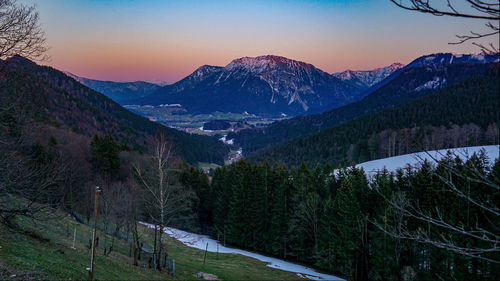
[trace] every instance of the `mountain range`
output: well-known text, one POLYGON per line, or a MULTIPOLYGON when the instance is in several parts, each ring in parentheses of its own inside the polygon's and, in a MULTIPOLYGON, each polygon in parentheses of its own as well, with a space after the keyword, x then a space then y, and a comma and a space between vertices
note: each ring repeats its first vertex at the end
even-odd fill
POLYGON ((397 70, 365 91, 366 96, 359 101, 319 114, 301 116, 273 123, 265 128, 246 129, 238 132, 229 134, 226 139, 234 139, 235 143, 239 144, 247 155, 255 151, 278 144, 286 142, 296 138, 307 136, 365 115, 400 105, 410 101, 418 99, 453 84, 475 75, 482 75, 488 68, 489 63, 498 62, 498 56, 468 55, 457 55, 446 53, 423 56, 418 58, 406 66, 397 70))
MULTIPOLYGON (((291 116, 319 113, 358 101, 384 85, 402 71, 409 68, 443 66, 464 63, 474 64, 494 61, 498 57, 485 55, 458 55, 447 53, 443 53, 422 57, 413 61, 407 67, 399 63, 394 63, 388 66, 367 71, 357 71, 347 70, 339 73, 329 74, 308 63, 298 61, 279 56, 270 55, 255 57, 246 57, 235 59, 224 67, 204 65, 195 70, 192 74, 174 84, 165 86, 155 90, 150 94, 128 101, 133 104, 146 105, 179 104, 191 114, 208 113, 217 111, 239 113, 246 112, 263 116, 279 116, 284 114, 291 116)), ((438 88, 447 81, 431 80, 426 84, 422 84, 418 90, 432 88, 438 88)))
POLYGON ((259 115, 269 115, 278 116, 284 114, 293 116, 320 112, 347 104, 362 98, 365 90, 374 83, 385 78, 398 68, 397 64, 385 68, 372 71, 358 72, 359 77, 355 82, 344 77, 347 75, 331 75, 310 64, 278 56, 269 55, 256 57, 245 57, 234 60, 224 67, 206 65, 199 68, 190 75, 176 83, 166 86, 143 98, 137 99, 135 103, 145 105, 180 104, 191 113, 208 113, 216 111, 241 113, 247 112, 259 115))
POLYGON ((403 64, 395 63, 385 67, 364 71, 356 71, 348 70, 330 75, 309 64, 277 56, 268 55, 259 57, 247 57, 236 59, 225 67, 212 66, 206 65, 199 68, 190 75, 173 85, 159 85, 143 81, 127 82, 102 81, 78 76, 68 72, 64 72, 70 77, 90 88, 101 93, 123 105, 136 103, 143 105, 180 104, 191 113, 210 113, 216 111, 241 113, 246 112, 255 113, 259 115, 296 115, 316 113, 358 100, 364 96, 364 92, 372 86, 378 83, 397 70, 403 67, 403 64))
MULTIPOLYGON (((394 107, 363 116, 309 135, 298 137, 287 142, 275 141, 273 145, 258 151, 248 157, 251 160, 277 162, 292 166, 297 166, 304 162, 311 166, 321 163, 328 163, 335 166, 363 162, 371 160, 422 151, 447 148, 498 144, 499 88, 499 63, 475 64, 483 66, 482 71, 478 72, 422 97, 394 107)), ((452 65, 442 66, 450 71, 452 65)))

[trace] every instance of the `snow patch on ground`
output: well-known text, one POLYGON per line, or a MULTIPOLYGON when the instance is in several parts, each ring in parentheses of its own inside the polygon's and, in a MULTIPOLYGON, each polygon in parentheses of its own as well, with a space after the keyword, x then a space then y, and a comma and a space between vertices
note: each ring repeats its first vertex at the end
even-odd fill
POLYGON ((206 130, 205 131, 204 126, 202 126, 198 129, 201 131, 208 132, 214 132, 211 130, 206 130))
POLYGON ((477 55, 471 55, 471 58, 479 61, 484 61, 485 59, 484 55, 480 54, 475 54, 477 55))
POLYGON ((356 168, 363 168, 365 172, 369 176, 374 176, 379 171, 384 169, 384 167, 390 172, 394 172, 399 169, 406 168, 410 165, 412 167, 418 167, 425 160, 435 164, 434 159, 440 160, 450 151, 457 156, 464 160, 483 149, 488 157, 491 163, 493 163, 495 159, 499 157, 500 150, 498 145, 492 145, 488 146, 479 146, 437 150, 426 152, 421 152, 380 159, 366 162, 356 165, 356 168))
POLYGON ((413 90, 415 91, 419 91, 427 89, 435 89, 441 86, 441 84, 442 84, 446 83, 446 79, 442 79, 444 80, 442 82, 440 77, 435 77, 433 80, 429 81, 418 87, 413 90))
POLYGON ((219 139, 221 141, 226 144, 231 145, 235 144, 234 143, 234 139, 227 140, 227 135, 224 135, 223 137, 219 139))
MULTIPOLYGON (((220 244, 215 240, 205 235, 201 235, 188 232, 173 228, 165 227, 164 232, 171 237, 179 241, 185 245, 194 248, 205 250, 208 243, 208 252, 217 252, 217 247, 220 254, 221 253, 239 254, 241 255, 250 257, 268 263, 267 266, 286 271, 297 273, 298 276, 307 278, 313 280, 344 280, 335 276, 316 272, 314 269, 304 266, 295 264, 275 258, 269 257, 259 254, 239 249, 226 247, 220 244)), ((142 222, 139 223, 153 229, 154 225, 142 222)))

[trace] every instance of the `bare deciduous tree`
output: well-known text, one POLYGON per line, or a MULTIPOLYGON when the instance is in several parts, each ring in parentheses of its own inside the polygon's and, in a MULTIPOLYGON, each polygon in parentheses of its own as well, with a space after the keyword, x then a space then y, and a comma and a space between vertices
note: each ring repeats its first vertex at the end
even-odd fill
POLYGON ((499 53, 500 51, 499 46, 494 44, 498 42, 498 37, 500 30, 499 24, 500 16, 500 0, 461 0, 461 3, 471 7, 468 11, 458 8, 457 1, 452 4, 452 0, 447 0, 435 1, 431 4, 429 0, 389 0, 399 7, 408 10, 439 16, 447 16, 474 19, 486 21, 485 26, 490 31, 484 32, 470 31, 470 34, 461 35, 457 35, 458 41, 449 44, 461 44, 468 41, 477 46, 485 53, 499 53), (480 38, 494 37, 494 43, 485 44, 477 42, 480 38))
POLYGON ((151 156, 151 161, 149 166, 145 168, 138 165, 134 165, 134 169, 140 185, 144 188, 144 203, 147 214, 155 226, 155 235, 154 252, 158 260, 164 254, 163 233, 165 228, 172 220, 177 215, 189 208, 187 197, 189 196, 189 191, 174 183, 173 173, 178 170, 171 167, 173 157, 172 148, 172 144, 167 141, 162 134, 155 139, 153 153, 151 156))
POLYGON ((138 230, 138 223, 140 214, 139 203, 140 198, 139 189, 136 182, 131 179, 125 183, 127 188, 127 192, 123 196, 123 198, 121 198, 124 211, 121 215, 125 217, 125 226, 127 229, 127 233, 132 235, 131 247, 133 247, 133 251, 134 265, 138 265, 138 261, 142 257, 140 256, 142 248, 141 243, 141 234, 138 230))
MULTIPOLYGON (((434 206, 430 209, 421 207, 419 203, 408 200, 406 192, 402 191, 391 195, 385 194, 375 186, 378 192, 393 209, 393 222, 389 229, 385 223, 374 222, 377 226, 387 234, 398 239, 412 240, 457 253, 457 254, 498 264, 498 253, 500 253, 500 237, 498 221, 500 217, 500 210, 498 204, 495 200, 500 192, 499 180, 489 167, 486 157, 483 153, 478 156, 478 161, 469 161, 463 165, 464 169, 460 169, 446 161, 439 161, 440 165, 444 172, 440 173, 433 171, 432 175, 441 181, 445 191, 455 200, 462 200, 475 211, 469 216, 474 218, 475 222, 457 221, 450 220, 450 214, 445 214, 440 206, 434 206), (429 228, 414 228, 406 223, 408 219, 424 223, 429 228), (481 187, 481 192, 472 192, 469 187, 461 186, 457 183, 471 183, 481 187), (486 173, 477 166, 485 166, 486 173)), ((436 157, 428 153, 434 162, 439 162, 436 157)), ((453 159, 448 154, 447 159, 453 159)))
POLYGON ((34 147, 32 133, 35 124, 29 122, 24 115, 11 106, 10 108, 0 108, 0 160, 0 205, 0 218, 4 224, 11 224, 16 217, 23 217, 37 220, 51 218, 53 213, 52 208, 60 206, 64 198, 62 185, 66 180, 68 165, 67 160, 59 154, 50 155, 42 150, 40 155, 47 158, 42 161, 34 160, 32 156, 26 154, 34 147))
POLYGON ((47 50, 45 33, 41 27, 39 21, 39 15, 34 6, 30 7, 16 3, 16 0, 0 0, 0 59, 5 59, 15 55, 19 55, 32 60, 42 61, 49 59, 46 55, 47 50))
POLYGON ((109 255, 114 249, 116 238, 120 238, 120 231, 130 223, 131 218, 130 213, 135 212, 135 204, 137 199, 132 196, 135 192, 133 183, 129 181, 125 182, 113 182, 103 190, 101 200, 101 216, 104 229, 103 229, 105 233, 110 234, 111 242, 110 246, 108 248, 107 235, 105 235, 104 250, 105 255, 109 255))

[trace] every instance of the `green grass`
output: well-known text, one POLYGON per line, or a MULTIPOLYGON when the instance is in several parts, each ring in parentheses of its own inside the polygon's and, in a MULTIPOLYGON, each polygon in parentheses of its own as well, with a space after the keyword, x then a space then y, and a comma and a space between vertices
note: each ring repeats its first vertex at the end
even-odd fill
MULTIPOLYGON (((0 251, 0 263, 6 267, 22 272, 37 272, 46 279, 68 279, 77 280, 88 279, 88 274, 86 270, 90 263, 90 251, 87 246, 86 235, 92 230, 86 226, 64 219, 57 222, 52 222, 53 229, 49 231, 44 224, 36 225, 25 224, 24 230, 33 232, 36 237, 17 231, 13 231, 0 225, 0 243, 2 247, 0 251), (66 236, 62 230, 66 227, 60 223, 66 224, 72 229, 77 229, 78 238, 75 245, 76 250, 71 249, 72 241, 72 235, 66 236)), ((110 256, 103 256, 102 249, 98 249, 96 257, 96 264, 95 277, 102 280, 107 279, 165 279, 166 275, 151 270, 133 266, 130 258, 122 252, 112 252, 110 256)), ((22 274, 17 274, 17 278, 24 279, 22 274)), ((121 241, 121 247, 125 250, 125 244, 121 241)))
POLYGON ((204 168, 215 169, 221 166, 214 163, 198 162, 198 165, 196 165, 200 168, 204 168))
POLYGON ((233 254, 220 254, 208 252, 205 265, 203 268, 203 259, 204 251, 199 250, 187 247, 175 240, 169 239, 168 244, 168 250, 171 255, 176 261, 176 266, 183 271, 178 273, 182 277, 187 279, 189 278, 193 279, 193 274, 200 272, 205 272, 214 274, 223 280, 297 280, 301 279, 296 274, 275 269, 266 266, 266 263, 254 259, 239 255, 233 254))
MULTIPOLYGON (((84 224, 78 223, 68 216, 63 216, 59 219, 35 224, 28 221, 19 221, 20 230, 14 231, 0 224, 0 279, 8 279, 15 275, 14 279, 51 279, 80 280, 89 278, 86 269, 90 263, 90 251, 88 246, 91 235, 91 228, 84 224), (73 241, 73 233, 76 228, 76 238, 75 249, 71 248, 73 241)), ((95 280, 198 280, 194 275, 199 272, 204 272, 214 274, 223 280, 300 280, 296 274, 267 267, 262 261, 234 254, 222 254, 208 253, 205 266, 203 266, 203 251, 187 247, 177 241, 167 237, 165 241, 167 250, 171 258, 175 259, 176 265, 176 276, 174 277, 162 272, 156 272, 148 268, 144 255, 139 266, 132 266, 133 259, 129 256, 131 246, 124 240, 115 240, 115 250, 108 255, 104 257, 102 247, 105 241, 105 235, 98 230, 99 242, 99 247, 96 253, 95 274, 95 280)), ((140 226, 141 240, 147 248, 152 248, 152 230, 140 226)), ((108 245, 112 237, 108 237, 108 245)))

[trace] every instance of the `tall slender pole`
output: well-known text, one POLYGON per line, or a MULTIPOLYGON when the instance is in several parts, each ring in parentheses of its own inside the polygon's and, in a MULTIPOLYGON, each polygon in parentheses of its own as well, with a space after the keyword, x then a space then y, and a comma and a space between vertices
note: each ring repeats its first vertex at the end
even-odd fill
POLYGON ((208 241, 206 244, 206 249, 204 255, 203 264, 203 268, 205 266, 205 262, 208 248, 208 241))
POLYGON ((96 185, 95 192, 95 210, 94 223, 93 234, 92 245, 91 256, 90 275, 90 280, 93 281, 94 275, 94 268, 95 256, 96 236, 97 221, 98 213, 98 196, 101 191, 100 187, 96 185))
POLYGON ((74 230, 74 235, 73 240, 72 249, 77 249, 75 248, 76 234, 76 226, 74 230))

